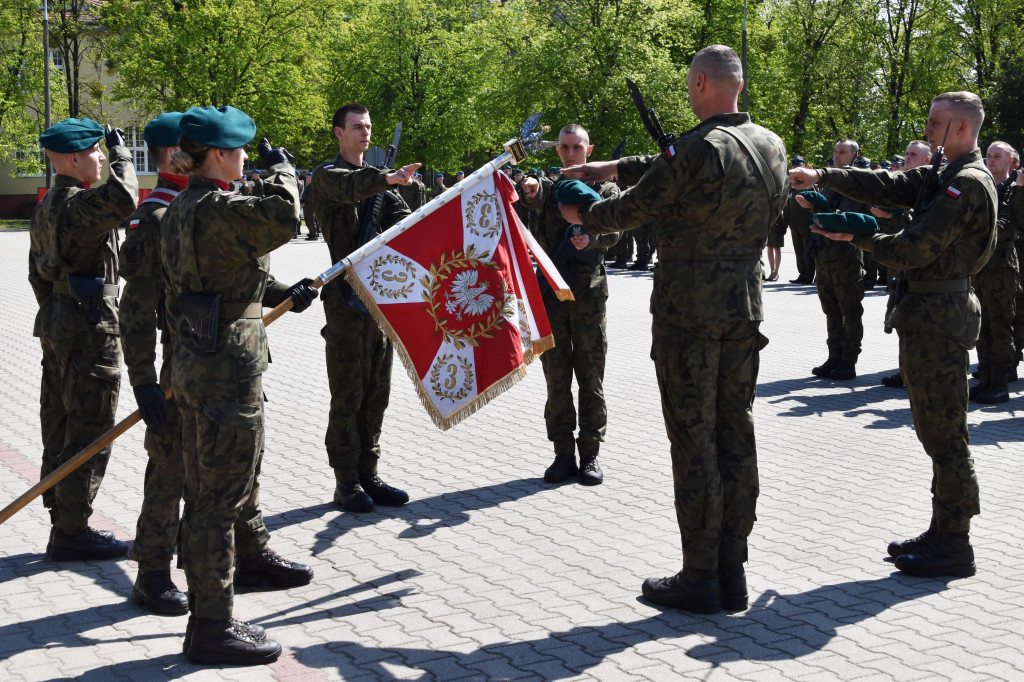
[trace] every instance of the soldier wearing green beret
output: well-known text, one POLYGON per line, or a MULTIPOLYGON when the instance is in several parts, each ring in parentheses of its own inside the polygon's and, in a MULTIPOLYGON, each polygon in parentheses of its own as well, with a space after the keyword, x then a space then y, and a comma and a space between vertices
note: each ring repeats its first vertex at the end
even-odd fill
POLYGON ((748 598, 743 564, 747 559, 747 538, 753 528, 759 485, 752 409, 759 366, 759 351, 767 341, 758 330, 763 316, 760 253, 788 191, 786 150, 779 136, 751 122, 748 113, 738 112, 737 99, 743 84, 741 60, 731 48, 715 44, 696 53, 688 73, 689 100, 701 123, 656 157, 630 157, 563 170, 563 175, 591 180, 615 175, 634 186, 617 197, 581 206, 563 206, 562 213, 569 222, 580 222, 591 235, 638 228, 652 219, 659 220, 659 260, 652 297, 653 331, 652 351, 671 449, 676 515, 682 537, 683 571, 664 579, 647 578, 641 590, 648 601, 702 613, 746 609, 748 598))
POLYGON ((793 185, 800 190, 817 182, 860 201, 914 209, 911 224, 895 234, 843 234, 813 230, 832 240, 850 242, 858 248, 872 251, 878 262, 902 271, 902 282, 893 297, 887 323, 899 333, 900 369, 909 395, 915 431, 931 461, 932 522, 923 534, 910 540, 891 542, 887 550, 898 570, 914 576, 975 575, 974 552, 969 540, 971 518, 980 512, 979 489, 970 452, 967 420, 969 349, 977 343, 981 321, 979 300, 971 289, 970 278, 982 268, 993 252, 996 238, 997 200, 993 178, 985 167, 976 140, 985 115, 981 99, 971 92, 946 92, 934 98, 925 129, 933 154, 943 145, 950 164, 940 170, 937 163, 899 172, 841 169, 791 171, 793 185))
MULTIPOLYGON (((548 483, 562 483, 575 475, 583 485, 598 485, 604 480, 598 460, 600 445, 605 439, 608 413, 602 388, 607 350, 606 303, 609 292, 603 254, 619 240, 616 232, 595 237, 585 234, 570 237, 567 233, 568 223, 559 212, 555 189, 560 173, 553 178, 529 178, 524 181, 521 202, 525 207, 539 211, 539 222, 534 234, 572 290, 575 301, 559 301, 543 276, 538 273, 544 295, 544 303, 556 345, 541 355, 548 395, 544 411, 548 439, 553 443, 555 458, 543 476, 548 483), (573 402, 572 385, 574 375, 578 388, 578 412, 573 402), (576 458, 577 447, 580 455, 578 466, 576 458)), ((556 149, 564 166, 583 164, 593 151, 588 132, 582 126, 570 124, 560 130, 556 149)), ((620 191, 613 182, 597 182, 593 188, 602 198, 616 197, 620 191)))
MULTIPOLYGON (((54 184, 33 212, 30 235, 29 280, 39 307, 32 333, 40 340, 43 354, 40 416, 43 445, 41 476, 45 477, 113 426, 120 384, 120 356, 116 302, 118 291, 116 226, 135 209, 138 192, 136 173, 121 130, 105 129, 91 119, 67 119, 50 127, 39 138, 56 173, 54 184), (105 158, 98 141, 104 140, 111 159, 108 181, 97 188, 105 158)), ((111 451, 109 445, 43 494, 44 505, 49 509, 52 526, 47 551, 54 561, 124 557, 127 544, 113 538, 113 534, 87 526, 111 451)))
MULTIPOLYGON (((125 239, 120 252, 121 274, 126 281, 119 308, 121 342, 130 381, 147 427, 145 445, 149 459, 145 475, 144 496, 130 557, 139 563, 139 573, 131 595, 134 602, 157 614, 180 614, 188 611, 187 600, 170 579, 170 564, 178 534, 180 501, 183 491, 185 474, 177 400, 164 401, 164 390, 169 386, 176 330, 166 324, 164 312, 165 286, 161 262, 160 233, 162 220, 171 202, 187 185, 191 170, 186 155, 177 155, 181 112, 160 114, 145 127, 143 135, 159 173, 157 187, 125 222, 125 239), (158 385, 155 364, 158 328, 163 358, 158 385)), ((312 573, 309 567, 284 560, 267 547, 269 536, 259 508, 258 465, 253 488, 234 525, 237 560, 235 583, 253 585, 267 582, 279 588, 309 583, 312 573)))
POLYGON ((318 294, 307 278, 289 287, 269 276, 269 252, 290 241, 300 203, 295 174, 288 152, 262 139, 257 149, 261 163, 268 171, 248 195, 229 190, 229 184, 241 176, 246 154, 242 147, 255 137, 255 123, 244 113, 231 107, 193 107, 180 119, 180 148, 174 159, 191 171, 186 188, 172 201, 161 222, 160 255, 166 278, 167 325, 174 330, 171 380, 180 415, 185 473, 185 510, 181 523, 181 553, 188 585, 189 620, 183 649, 191 662, 199 664, 264 664, 276 659, 282 648, 259 628, 233 619, 233 572, 239 577, 280 567, 299 585, 313 577, 309 567, 289 564, 265 547, 267 537, 261 538, 262 551, 253 557, 236 551, 236 523, 248 508, 256 512, 246 523, 254 529, 262 528, 257 483, 264 443, 262 375, 268 364, 267 338, 261 318, 262 306, 275 306, 291 297, 295 313, 307 309, 318 294))
MULTIPOLYGON (((336 479, 334 502, 347 511, 368 512, 377 504, 399 507, 410 500, 407 493, 384 482, 378 474, 378 462, 381 456, 380 439, 384 415, 389 401, 393 346, 345 281, 338 279, 324 286, 326 359, 331 401, 325 443, 329 462, 336 479)), ((313 179, 313 192, 318 218, 333 261, 337 262, 362 245, 363 221, 370 199, 383 193, 379 224, 374 226, 374 232, 382 232, 410 213, 405 203, 390 187, 410 184, 420 163, 413 163, 394 170, 369 166, 362 159, 369 146, 372 128, 369 112, 361 103, 351 103, 338 108, 332 120, 333 132, 339 144, 339 153, 333 162, 316 168, 313 179)))

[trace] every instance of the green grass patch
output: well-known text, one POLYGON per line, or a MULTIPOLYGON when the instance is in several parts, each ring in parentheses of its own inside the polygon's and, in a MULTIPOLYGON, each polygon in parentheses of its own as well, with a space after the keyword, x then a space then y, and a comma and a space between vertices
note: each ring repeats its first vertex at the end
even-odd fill
POLYGON ((0 230, 9 229, 30 229, 30 219, 6 218, 0 218, 0 230))

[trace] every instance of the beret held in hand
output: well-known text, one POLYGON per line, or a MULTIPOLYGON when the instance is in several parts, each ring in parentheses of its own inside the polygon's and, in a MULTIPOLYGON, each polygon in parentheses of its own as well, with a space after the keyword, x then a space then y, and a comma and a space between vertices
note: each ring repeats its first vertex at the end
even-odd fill
POLYGON ((873 216, 855 212, 841 212, 837 213, 817 213, 813 218, 814 223, 824 231, 853 234, 870 234, 878 231, 878 225, 876 220, 873 216))

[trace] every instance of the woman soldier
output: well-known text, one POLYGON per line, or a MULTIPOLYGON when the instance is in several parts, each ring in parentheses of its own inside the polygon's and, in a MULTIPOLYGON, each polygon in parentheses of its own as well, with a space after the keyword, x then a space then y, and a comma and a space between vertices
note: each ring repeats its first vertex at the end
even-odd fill
POLYGON ((168 321, 179 333, 170 376, 180 411, 185 471, 185 508, 181 526, 181 553, 187 581, 190 616, 185 636, 184 653, 195 664, 262 664, 274 661, 282 651, 279 643, 266 638, 264 629, 232 619, 234 544, 233 524, 252 493, 264 437, 261 376, 268 364, 267 339, 261 318, 262 306, 275 306, 291 296, 295 313, 306 309, 318 294, 307 278, 288 288, 269 275, 269 252, 290 241, 298 215, 299 199, 294 169, 284 148, 272 149, 264 137, 256 150, 267 171, 252 196, 229 191, 229 183, 241 177, 247 153, 241 148, 255 138, 256 124, 244 113, 232 107, 193 107, 180 119, 180 151, 173 156, 193 169, 186 187, 169 206, 161 228, 162 263, 167 277, 168 321))

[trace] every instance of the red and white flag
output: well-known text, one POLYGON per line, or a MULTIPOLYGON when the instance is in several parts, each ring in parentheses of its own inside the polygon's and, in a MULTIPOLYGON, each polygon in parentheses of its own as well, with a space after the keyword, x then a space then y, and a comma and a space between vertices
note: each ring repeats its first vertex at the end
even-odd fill
POLYGON ((571 298, 571 293, 546 256, 519 221, 512 206, 518 196, 504 173, 494 172, 458 189, 460 194, 354 264, 344 275, 394 344, 433 422, 446 431, 526 376, 525 366, 554 344, 537 280, 531 267, 531 249, 560 298, 571 298))

